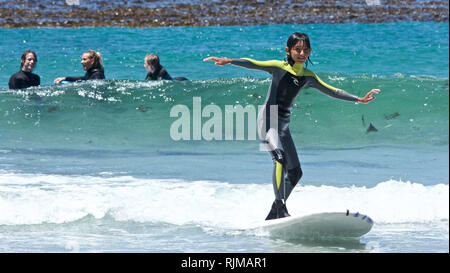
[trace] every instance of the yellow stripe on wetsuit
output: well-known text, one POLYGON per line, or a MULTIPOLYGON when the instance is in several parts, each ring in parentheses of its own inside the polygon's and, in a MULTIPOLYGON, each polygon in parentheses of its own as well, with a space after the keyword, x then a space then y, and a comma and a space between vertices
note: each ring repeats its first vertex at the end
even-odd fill
POLYGON ((259 61, 248 58, 241 58, 248 61, 258 66, 265 67, 277 67, 282 69, 296 76, 307 76, 314 77, 321 85, 330 90, 337 91, 344 91, 340 89, 332 86, 324 82, 313 72, 303 67, 303 64, 296 63, 292 66, 290 65, 285 61, 274 60, 264 61, 259 61))
POLYGON ((276 162, 276 178, 277 190, 279 190, 281 185, 282 177, 282 171, 283 169, 282 164, 277 161, 276 162))

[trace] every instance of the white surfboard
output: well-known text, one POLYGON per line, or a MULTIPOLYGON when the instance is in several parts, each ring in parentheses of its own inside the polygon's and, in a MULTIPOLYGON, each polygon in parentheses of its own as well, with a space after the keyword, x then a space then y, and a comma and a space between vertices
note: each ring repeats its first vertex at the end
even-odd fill
POLYGON ((299 216, 292 216, 278 219, 268 220, 261 226, 258 228, 270 234, 270 237, 283 239, 287 240, 306 239, 344 238, 358 238, 370 231, 374 223, 370 217, 358 213, 351 213, 347 212, 330 212, 299 216))

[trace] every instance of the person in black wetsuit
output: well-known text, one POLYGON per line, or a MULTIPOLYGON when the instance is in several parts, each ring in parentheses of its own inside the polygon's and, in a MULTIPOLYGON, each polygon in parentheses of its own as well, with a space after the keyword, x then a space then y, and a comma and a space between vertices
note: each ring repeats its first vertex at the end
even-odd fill
POLYGON ((10 77, 9 82, 9 89, 21 89, 40 85, 40 77, 32 72, 37 62, 37 57, 35 52, 31 50, 26 50, 21 57, 21 70, 10 77))
POLYGON ((188 79, 183 77, 178 77, 172 78, 167 71, 160 63, 159 57, 155 54, 147 54, 144 61, 144 66, 148 73, 147 74, 145 80, 176 80, 183 81, 188 79))
POLYGON ((72 77, 60 77, 54 80, 54 84, 58 84, 62 81, 67 81, 71 82, 98 79, 105 79, 103 65, 101 55, 98 51, 90 50, 83 53, 81 61, 83 68, 86 72, 84 76, 72 77))
POLYGON ((265 145, 272 157, 274 163, 273 174, 273 183, 275 198, 266 220, 290 216, 286 207, 286 201, 295 186, 303 174, 296 150, 289 129, 290 115, 293 104, 301 89, 312 87, 332 97, 353 102, 367 103, 374 99, 373 94, 379 94, 380 89, 372 89, 362 98, 348 93, 325 83, 313 72, 304 67, 304 63, 309 61, 309 56, 311 49, 309 37, 305 34, 296 32, 289 37, 286 48, 287 60, 283 61, 274 60, 268 61, 258 61, 246 58, 238 59, 211 57, 203 59, 206 61, 212 60, 217 65, 222 66, 228 64, 265 71, 271 74, 273 78, 266 99, 264 106, 258 114, 258 134, 260 139, 265 145))

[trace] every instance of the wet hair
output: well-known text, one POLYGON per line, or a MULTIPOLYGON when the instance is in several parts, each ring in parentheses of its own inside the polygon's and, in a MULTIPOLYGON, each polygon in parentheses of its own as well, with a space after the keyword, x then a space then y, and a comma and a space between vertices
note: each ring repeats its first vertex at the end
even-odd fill
MULTIPOLYGON (((311 49, 310 40, 307 34, 303 33, 296 32, 292 34, 291 34, 287 42, 287 46, 290 52, 291 50, 298 42, 303 41, 304 45, 306 45, 307 48, 311 49)), ((287 61, 291 66, 295 64, 295 62, 290 55, 287 55, 287 61)), ((310 61, 309 55, 306 61, 306 67, 308 66, 308 62, 312 64, 311 59, 310 61)))
POLYGON ((92 59, 94 59, 94 64, 93 62, 92 68, 99 69, 102 71, 104 71, 104 69, 101 54, 98 52, 94 50, 89 50, 83 53, 85 54, 89 54, 89 58, 92 59))
POLYGON ((162 67, 160 63, 159 57, 155 54, 147 54, 145 58, 145 62, 150 66, 151 70, 151 72, 159 71, 162 67))
POLYGON ((35 61, 37 64, 37 56, 35 52, 31 50, 27 50, 22 54, 21 59, 21 65, 20 67, 22 68, 26 59, 26 56, 31 53, 32 54, 34 55, 35 61))

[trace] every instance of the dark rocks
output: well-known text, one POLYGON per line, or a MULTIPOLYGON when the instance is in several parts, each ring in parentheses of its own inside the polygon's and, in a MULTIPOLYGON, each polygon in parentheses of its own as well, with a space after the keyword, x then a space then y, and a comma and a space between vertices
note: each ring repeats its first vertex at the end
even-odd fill
POLYGON ((105 26, 140 27, 185 26, 238 25, 293 24, 328 23, 375 23, 405 21, 423 21, 448 22, 449 4, 446 0, 427 1, 411 0, 352 0, 332 1, 322 0, 308 1, 304 0, 292 1, 287 0, 243 1, 230 0, 220 1, 162 1, 140 0, 125 1, 85 0, 74 1, 54 0, 43 0, 38 2, 31 0, 13 0, 0 2, 0 27, 35 27, 48 26, 52 27, 105 26))

